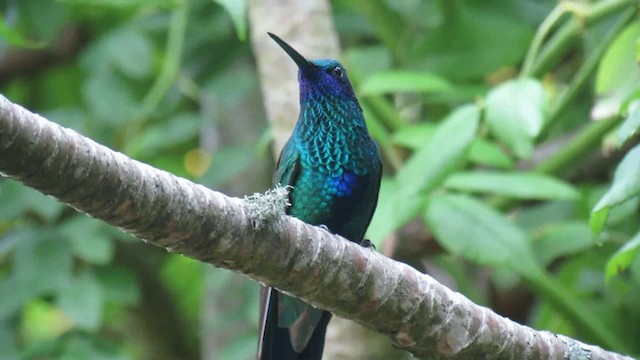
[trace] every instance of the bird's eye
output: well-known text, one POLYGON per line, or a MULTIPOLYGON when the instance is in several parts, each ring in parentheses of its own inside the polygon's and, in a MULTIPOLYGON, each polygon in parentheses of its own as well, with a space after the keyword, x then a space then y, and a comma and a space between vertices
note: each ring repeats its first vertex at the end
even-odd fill
POLYGON ((339 66, 337 66, 332 69, 332 74, 338 78, 342 78, 344 76, 344 72, 342 68, 339 66))

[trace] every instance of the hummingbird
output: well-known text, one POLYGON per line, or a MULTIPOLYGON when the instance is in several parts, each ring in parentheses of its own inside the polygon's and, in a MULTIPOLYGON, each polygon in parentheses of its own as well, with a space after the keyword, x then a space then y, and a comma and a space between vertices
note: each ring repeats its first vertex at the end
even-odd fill
MULTIPOLYGON (((312 225, 320 226, 351 241, 367 246, 369 242, 364 236, 376 208, 382 173, 382 163, 378 146, 369 134, 361 107, 343 65, 339 61, 331 59, 308 60, 292 47, 273 33, 267 34, 282 48, 297 65, 300 97, 300 113, 293 132, 281 152, 274 175, 274 183, 290 187, 288 214, 312 225)), ((257 360, 291 360, 296 359, 321 360, 323 351, 327 326, 332 316, 330 312, 318 309, 300 299, 283 293, 271 287, 261 286, 260 333, 257 360)))

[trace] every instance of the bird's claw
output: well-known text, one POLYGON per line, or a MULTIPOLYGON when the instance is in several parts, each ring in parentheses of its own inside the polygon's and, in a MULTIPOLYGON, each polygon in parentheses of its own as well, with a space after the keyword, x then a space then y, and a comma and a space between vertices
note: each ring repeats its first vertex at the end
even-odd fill
POLYGON ((365 248, 370 248, 374 250, 376 250, 376 246, 375 245, 371 240, 367 239, 363 239, 360 243, 361 246, 365 248))
MULTIPOLYGON (((371 240, 367 239, 363 239, 359 244, 363 247, 366 248, 370 248, 374 250, 376 250, 376 246, 375 245, 371 240)), ((318 225, 317 226, 326 231, 332 234, 334 234, 326 225, 322 224, 318 225)))

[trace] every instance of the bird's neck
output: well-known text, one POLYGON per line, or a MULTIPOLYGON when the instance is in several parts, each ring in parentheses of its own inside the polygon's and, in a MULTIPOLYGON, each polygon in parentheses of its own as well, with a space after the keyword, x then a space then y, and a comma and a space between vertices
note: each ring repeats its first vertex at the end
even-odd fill
POLYGON ((329 95, 315 95, 301 99, 300 108, 300 116, 295 130, 299 136, 304 139, 311 139, 317 137, 332 137, 329 140, 345 140, 362 136, 368 136, 367 129, 360 105, 356 99, 344 99, 329 95), (339 135, 334 139, 333 135, 339 135))
POLYGON ((312 102, 302 102, 300 116, 294 132, 301 158, 307 167, 329 175, 338 176, 344 171, 350 171, 357 174, 364 174, 368 172, 369 157, 376 152, 375 145, 371 139, 367 130, 361 108, 357 102, 323 98, 324 99, 316 99, 312 102))

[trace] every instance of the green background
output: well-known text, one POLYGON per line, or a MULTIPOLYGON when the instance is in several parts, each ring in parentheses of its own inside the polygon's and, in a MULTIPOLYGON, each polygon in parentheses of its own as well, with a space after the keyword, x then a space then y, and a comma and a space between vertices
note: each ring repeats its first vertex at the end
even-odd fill
MULTIPOLYGON (((636 1, 612 0, 561 2, 546 0, 475 1, 450 0, 362 1, 334 0, 331 15, 342 46, 341 59, 349 71, 371 132, 381 146, 385 168, 379 205, 368 235, 380 251, 426 272, 473 300, 521 323, 574 337, 619 352, 640 355, 640 237, 638 215, 640 183, 638 40, 640 32, 636 1)), ((264 112, 253 50, 249 41, 245 2, 200 0, 167 1, 73 1, 18 0, 0 2, 0 92, 12 101, 129 156, 231 195, 240 196, 268 189, 274 164, 269 126, 264 112)), ((148 245, 10 180, 0 178, 0 359, 253 359, 257 340, 257 282, 148 245)))

